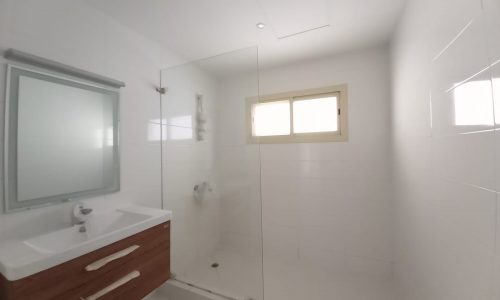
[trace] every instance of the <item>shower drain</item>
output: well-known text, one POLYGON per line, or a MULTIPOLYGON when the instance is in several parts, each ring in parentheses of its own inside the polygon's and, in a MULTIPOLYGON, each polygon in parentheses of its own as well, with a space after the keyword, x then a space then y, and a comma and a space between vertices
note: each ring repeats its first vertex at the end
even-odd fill
POLYGON ((219 267, 219 263, 215 263, 217 262, 211 264, 212 269, 213 268, 218 268, 219 267))

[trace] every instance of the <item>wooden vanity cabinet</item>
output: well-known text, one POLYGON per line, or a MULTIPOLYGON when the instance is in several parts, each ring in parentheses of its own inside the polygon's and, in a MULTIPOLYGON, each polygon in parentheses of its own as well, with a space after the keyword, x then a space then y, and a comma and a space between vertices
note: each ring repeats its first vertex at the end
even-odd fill
POLYGON ((54 267, 15 281, 9 281, 0 274, 0 300, 73 300, 98 300, 115 299, 132 300, 141 299, 169 279, 170 273, 170 221, 169 221, 84 255, 54 267))

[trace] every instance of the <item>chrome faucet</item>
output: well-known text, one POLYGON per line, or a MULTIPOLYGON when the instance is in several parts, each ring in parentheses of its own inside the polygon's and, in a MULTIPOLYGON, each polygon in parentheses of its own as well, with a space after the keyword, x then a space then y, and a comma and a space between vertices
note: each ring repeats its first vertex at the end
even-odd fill
POLYGON ((87 230, 86 226, 86 222, 93 209, 89 208, 86 208, 83 203, 79 202, 74 205, 72 215, 73 225, 79 225, 79 232, 86 232, 87 230))

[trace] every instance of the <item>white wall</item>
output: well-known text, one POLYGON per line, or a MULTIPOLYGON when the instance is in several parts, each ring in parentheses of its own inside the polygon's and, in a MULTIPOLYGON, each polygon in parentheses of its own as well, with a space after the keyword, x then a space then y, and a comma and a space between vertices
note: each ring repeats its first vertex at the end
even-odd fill
MULTIPOLYGON (((390 81, 388 48, 380 47, 334 57, 289 65, 260 71, 258 84, 261 95, 348 83, 349 123, 349 141, 344 143, 284 144, 260 145, 260 164, 258 145, 246 145, 245 97, 255 96, 256 82, 251 80, 252 74, 242 78, 235 77, 223 80, 219 99, 222 104, 218 112, 219 155, 224 158, 223 167, 227 175, 221 177, 221 183, 228 187, 227 198, 223 193, 222 204, 228 213, 223 214, 223 240, 233 247, 258 252, 260 233, 259 195, 251 188, 258 188, 259 184, 251 184, 261 173, 265 294, 268 299, 302 299, 309 297, 324 299, 337 295, 342 288, 337 283, 355 278, 390 280, 392 272, 390 209, 391 194, 390 149, 390 81)), ((360 286, 367 287, 358 282, 345 299, 351 299, 360 286)), ((380 299, 372 292, 371 299, 380 299)))
MULTIPOLYGON (((154 120, 160 120, 159 95, 153 90, 159 83, 159 69, 177 60, 177 57, 148 40, 124 27, 82 1, 48 0, 0 0, 0 50, 14 48, 123 81, 128 85, 121 90, 121 192, 96 198, 89 201, 92 206, 108 205, 112 203, 134 202, 159 208, 161 202, 160 157, 160 142, 148 139, 148 129, 152 126, 160 127, 154 120)), ((65 204, 31 211, 4 215, 0 215, 0 238, 7 238, 15 227, 17 234, 22 233, 21 227, 35 233, 31 220, 35 218, 40 222, 56 227, 69 221, 69 204, 65 204)), ((6 61, 1 57, 0 62, 0 94, 4 95, 5 68, 6 61)), ((4 96, 1 100, 0 123, 3 127, 4 96)))
POLYGON ((214 161, 214 137, 213 124, 215 120, 215 109, 216 91, 215 78, 194 64, 190 63, 162 70, 162 83, 169 90, 162 98, 162 116, 164 125, 163 132, 163 185, 164 189, 163 198, 164 207, 174 212, 172 222, 176 225, 172 227, 172 271, 181 279, 191 281, 195 279, 188 276, 192 269, 209 263, 206 256, 213 252, 220 239, 220 218, 221 212, 219 192, 216 175, 216 167, 214 161), (196 95, 202 95, 203 109, 207 119, 206 130, 201 141, 197 140, 196 95), (207 182, 212 189, 211 193, 208 188, 198 200, 193 195, 194 186, 207 182))
MULTIPOLYGON (((246 97, 253 97, 259 94, 259 79, 257 55, 257 48, 253 47, 232 52, 221 57, 221 62, 227 66, 236 66, 218 77, 218 93, 215 128, 216 144, 216 162, 218 167, 219 189, 221 194, 222 224, 222 246, 241 254, 248 259, 254 259, 256 264, 261 263, 262 254, 261 184, 260 169, 261 165, 259 145, 248 144, 246 138, 246 97), (245 65, 244 72, 238 71, 237 66, 245 65)), ((259 286, 254 288, 252 296, 256 298, 263 287, 259 286)), ((262 273, 260 266, 257 271, 262 273)), ((258 274, 255 274, 254 278, 258 278, 258 274)), ((260 285, 262 282, 255 282, 260 285)))
POLYGON ((500 2, 493 0, 411 0, 408 5, 392 46, 393 84, 393 120, 396 191, 395 201, 396 229, 396 277, 401 300, 445 300, 496 299, 500 298, 498 271, 500 253, 498 249, 498 186, 499 137, 493 117, 498 115, 500 66, 491 64, 500 58, 500 45, 498 37, 500 26, 500 2), (465 102, 465 116, 482 119, 481 126, 469 121, 467 125, 457 125, 454 112, 460 112, 465 102), (495 91, 492 95, 491 82, 496 79, 495 91))

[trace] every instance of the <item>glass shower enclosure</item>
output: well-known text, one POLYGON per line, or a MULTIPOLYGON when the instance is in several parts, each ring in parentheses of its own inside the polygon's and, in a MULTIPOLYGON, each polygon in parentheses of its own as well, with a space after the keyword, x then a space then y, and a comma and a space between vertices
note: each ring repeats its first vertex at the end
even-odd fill
POLYGON ((162 194, 163 208, 173 211, 171 239, 171 266, 173 280, 204 291, 208 291, 225 299, 263 299, 262 238, 260 172, 260 145, 247 142, 248 123, 247 116, 247 105, 258 98, 258 71, 257 48, 253 47, 161 70, 161 84, 166 91, 161 100, 161 137, 151 137, 162 140, 162 194))

